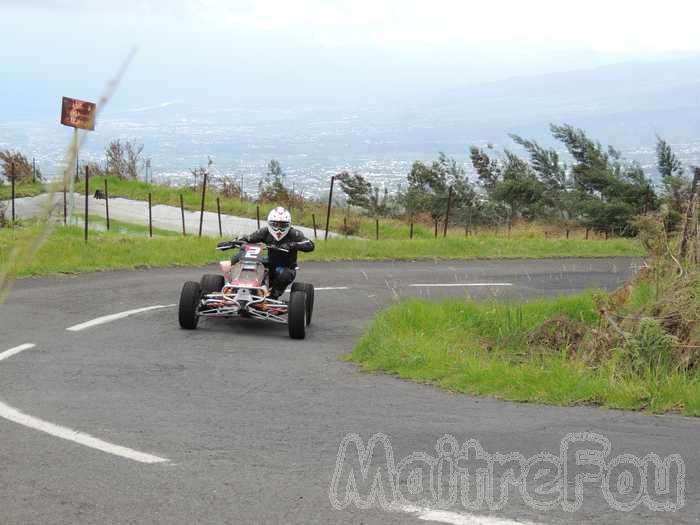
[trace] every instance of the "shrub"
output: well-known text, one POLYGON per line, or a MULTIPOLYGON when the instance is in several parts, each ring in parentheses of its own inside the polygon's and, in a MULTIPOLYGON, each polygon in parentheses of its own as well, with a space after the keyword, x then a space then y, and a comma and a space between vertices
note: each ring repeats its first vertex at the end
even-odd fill
POLYGON ((647 372, 655 373, 662 372, 667 372, 678 366, 674 361, 674 350, 678 343, 678 339, 674 336, 667 333, 656 319, 646 318, 640 321, 635 331, 618 352, 618 357, 635 373, 641 375, 647 372))

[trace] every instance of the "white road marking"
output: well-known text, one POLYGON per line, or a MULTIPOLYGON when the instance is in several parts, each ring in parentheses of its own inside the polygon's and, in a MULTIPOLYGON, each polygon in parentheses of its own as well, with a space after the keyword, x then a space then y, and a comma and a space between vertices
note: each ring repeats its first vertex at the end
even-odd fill
POLYGON ((512 286, 512 283, 425 283, 421 284, 410 284, 409 287, 483 287, 494 286, 499 287, 512 286))
MULTIPOLYGON (((314 290, 317 291, 338 290, 346 290, 351 288, 344 286, 341 287, 315 287, 314 290)), ((286 288, 285 292, 291 293, 291 288, 286 288)))
POLYGON ((0 417, 26 427, 91 448, 110 454, 118 456, 138 462, 150 464, 168 462, 168 459, 152 455, 103 441, 88 434, 50 423, 23 413, 6 404, 0 402, 0 417))
POLYGON ((445 523, 452 525, 536 525, 532 522, 522 521, 517 521, 503 518, 454 512, 406 505, 396 505, 394 510, 411 514, 418 519, 425 521, 431 521, 445 523))
POLYGON ((21 352, 35 347, 36 345, 32 343, 27 343, 12 348, 0 353, 0 362, 21 352))
POLYGON ((176 306, 174 303, 169 305, 159 305, 135 309, 113 314, 107 315, 66 328, 69 331, 79 331, 99 325, 117 320, 136 314, 157 309, 167 308, 176 306))

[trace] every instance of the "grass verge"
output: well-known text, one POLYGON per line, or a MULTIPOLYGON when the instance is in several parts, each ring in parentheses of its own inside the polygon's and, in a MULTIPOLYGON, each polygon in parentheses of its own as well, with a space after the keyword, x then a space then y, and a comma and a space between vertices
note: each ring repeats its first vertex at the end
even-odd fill
POLYGON ((644 251, 637 241, 629 239, 618 239, 606 241, 589 240, 589 241, 557 239, 529 238, 504 238, 491 235, 479 235, 468 237, 451 237, 432 239, 420 239, 406 240, 388 239, 379 241, 356 239, 331 239, 317 242, 317 251, 309 255, 313 259, 330 261, 337 260, 356 260, 435 258, 453 259, 496 258, 593 257, 618 256, 644 256, 644 251))
POLYGON ((548 348, 532 344, 531 337, 535 330, 549 319, 561 316, 591 331, 600 323, 593 293, 519 304, 497 303, 487 304, 452 300, 436 303, 415 300, 393 306, 379 314, 347 360, 358 363, 367 371, 383 371, 407 379, 435 384, 448 390, 515 401, 539 402, 560 405, 594 404, 617 409, 647 410, 656 413, 678 411, 691 416, 700 416, 700 374, 696 371, 653 368, 632 369, 622 349, 614 349, 602 360, 592 362, 567 344, 548 348))
MULTIPOLYGON (((90 231, 88 244, 83 243, 83 227, 56 227, 32 261, 22 261, 17 269, 17 277, 144 267, 193 266, 216 262, 222 255, 214 250, 217 239, 210 237, 181 236, 173 232, 154 230, 154 238, 148 238, 147 227, 112 221, 112 231, 90 231)), ((641 248, 631 240, 591 241, 529 239, 525 240, 504 239, 486 236, 475 236, 470 238, 416 239, 409 241, 392 240, 378 241, 354 239, 332 239, 317 242, 317 249, 309 254, 300 254, 300 261, 323 261, 440 258, 469 259, 474 258, 589 256, 643 255, 641 248)), ((29 240, 35 231, 33 226, 0 229, 0 267, 6 263, 10 247, 15 243, 29 240)), ((104 220, 96 217, 90 220, 97 230, 104 229, 104 220)))
MULTIPOLYGON (((202 265, 216 261, 214 242, 211 238, 160 236, 149 238, 145 232, 132 231, 127 234, 90 231, 88 244, 83 241, 83 229, 79 227, 67 227, 59 226, 53 230, 46 241, 31 260, 21 259, 14 269, 16 277, 25 277, 66 273, 74 273, 121 269, 202 265)), ((0 230, 0 267, 5 268, 10 246, 16 242, 29 244, 37 232, 34 227, 0 230)))
MULTIPOLYGON (((16 198, 27 197, 31 197, 47 192, 47 185, 39 182, 34 183, 30 182, 21 182, 16 185, 15 190, 15 194, 16 198)), ((12 190, 11 189, 11 185, 6 183, 7 184, 0 184, 0 200, 7 200, 11 199, 12 190)))

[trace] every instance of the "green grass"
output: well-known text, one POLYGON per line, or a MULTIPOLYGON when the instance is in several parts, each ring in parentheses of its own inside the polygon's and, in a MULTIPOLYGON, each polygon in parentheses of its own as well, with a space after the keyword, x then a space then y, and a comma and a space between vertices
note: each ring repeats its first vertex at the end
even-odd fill
MULTIPOLYGON (((110 232, 115 234, 124 235, 139 235, 146 236, 150 233, 148 226, 120 221, 110 218, 110 232)), ((91 231, 106 232, 107 228, 106 219, 100 216, 89 215, 89 226, 91 231)), ((179 237, 180 233, 169 230, 153 228, 152 232, 154 236, 179 237)), ((82 217, 78 217, 79 227, 82 228, 82 217)))
POLYGON ((317 242, 317 251, 311 254, 312 258, 317 257, 321 260, 384 259, 447 258, 462 259, 485 258, 531 258, 564 257, 643 256, 645 252, 636 241, 628 239, 617 239, 608 241, 588 240, 590 241, 557 239, 529 238, 506 238, 489 235, 479 235, 468 237, 452 237, 432 239, 420 239, 406 240, 388 239, 379 241, 356 239, 331 239, 317 242))
POLYGON ((435 384, 448 390, 515 401, 539 402, 560 405, 595 404, 612 408, 646 410, 656 413, 678 411, 691 416, 700 416, 700 375, 696 372, 670 372, 664 375, 652 374, 634 375, 611 360, 593 367, 581 359, 571 357, 566 350, 537 350, 527 346, 527 333, 554 314, 563 314, 594 328, 598 320, 590 293, 520 304, 495 303, 485 304, 452 300, 436 303, 417 300, 395 305, 380 313, 348 358, 369 371, 383 371, 407 379, 435 384))
MULTIPOLYGON (((20 257, 20 262, 14 269, 14 276, 23 277, 67 273, 91 272, 106 270, 180 266, 194 266, 208 264, 217 260, 217 253, 213 250, 215 242, 212 238, 188 236, 183 238, 166 235, 149 238, 145 232, 132 232, 128 234, 119 234, 115 232, 90 232, 87 245, 83 239, 83 229, 79 227, 68 227, 58 226, 52 232, 35 256, 28 260, 24 257, 20 257)), ((11 249, 17 242, 26 249, 36 234, 36 228, 5 229, 0 230, 0 267, 5 267, 11 249)))
MULTIPOLYGON (((15 196, 18 198, 35 196, 47 191, 47 185, 40 183, 22 182, 24 183, 18 183, 15 188, 15 196)), ((0 200, 7 200, 11 199, 11 185, 7 183, 0 185, 0 200)))
MULTIPOLYGON (((54 273, 71 273, 141 267, 156 267, 202 265, 217 261, 222 255, 214 250, 218 238, 189 236, 183 237, 175 232, 154 229, 154 239, 148 239, 147 227, 143 226, 111 221, 111 232, 90 230, 88 245, 83 242, 83 228, 79 226, 68 227, 56 226, 34 259, 18 268, 18 276, 44 275, 54 273)), ((411 241, 388 240, 380 241, 353 239, 340 239, 318 240, 315 252, 300 255, 300 261, 323 261, 388 259, 443 258, 468 259, 473 258, 642 255, 641 249, 633 241, 622 239, 607 241, 577 241, 533 239, 516 240, 484 236, 465 238, 416 239, 411 241)), ((36 228, 30 225, 11 229, 0 229, 0 266, 6 262, 11 248, 19 243, 28 246, 31 237, 37 233, 36 228)), ((104 230, 104 219, 93 217, 90 223, 99 230, 104 230)))

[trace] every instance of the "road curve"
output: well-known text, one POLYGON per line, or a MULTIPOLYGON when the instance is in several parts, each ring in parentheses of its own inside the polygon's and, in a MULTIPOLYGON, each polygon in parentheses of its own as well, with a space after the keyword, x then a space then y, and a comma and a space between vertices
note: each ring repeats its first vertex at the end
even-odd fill
POLYGON ((212 269, 175 269, 104 273, 18 281, 6 304, 0 305, 0 352, 33 342, 31 350, 13 353, 0 363, 0 401, 38 419, 85 432, 99 439, 169 459, 167 463, 141 464, 0 419, 0 508, 2 524, 30 523, 476 523, 487 514, 494 524, 515 522, 668 523, 695 522, 700 514, 698 420, 673 416, 659 417, 587 407, 563 408, 505 402, 450 393, 379 374, 366 374, 338 358, 350 351, 375 310, 406 297, 532 298, 580 291, 590 287, 613 288, 634 273, 638 258, 486 261, 304 263, 298 278, 328 289, 317 293, 314 321, 305 341, 290 341, 285 327, 256 322, 206 320, 193 332, 178 329, 175 308, 159 308, 119 317, 72 332, 66 328, 118 313, 177 302, 181 283, 212 269), (462 442, 476 439, 489 453, 559 454, 562 440, 571 433, 599 433, 611 442, 611 455, 680 454, 685 463, 685 504, 676 512, 657 512, 640 505, 628 512, 614 510, 594 483, 585 484, 581 507, 570 513, 560 505, 542 511, 512 492, 501 507, 426 509, 417 503, 362 509, 353 503, 339 510, 333 506, 333 484, 340 444, 356 433, 365 443, 375 433, 387 436, 397 461, 417 451, 435 455, 437 441, 448 433, 462 442))

